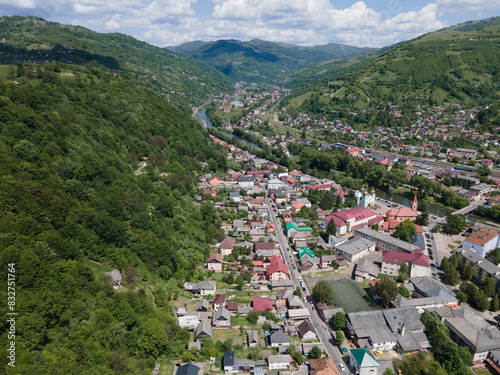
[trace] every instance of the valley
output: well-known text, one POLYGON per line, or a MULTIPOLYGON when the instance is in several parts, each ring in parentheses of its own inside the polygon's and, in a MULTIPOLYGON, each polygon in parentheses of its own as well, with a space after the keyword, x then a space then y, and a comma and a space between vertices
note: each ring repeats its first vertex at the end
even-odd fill
MULTIPOLYGON (((159 48, 120 33, 102 33, 32 17, 0 17, 0 256, 3 280, 16 278, 15 368, 5 345, 0 345, 0 367, 8 374, 166 374, 189 375, 239 373, 305 375, 379 374, 414 373, 465 374, 480 368, 493 372, 500 341, 497 324, 500 308, 500 135, 500 22, 498 17, 450 27, 380 49, 331 44, 308 47, 258 40, 223 39, 210 42, 196 41, 169 48, 159 48), (475 346, 469 338, 484 332, 485 347, 475 346)), ((0 336, 4 341, 14 330, 1 325, 0 336)), ((1 305, 0 310, 7 317, 7 306, 1 305)), ((7 302, 7 288, 0 291, 7 302)))

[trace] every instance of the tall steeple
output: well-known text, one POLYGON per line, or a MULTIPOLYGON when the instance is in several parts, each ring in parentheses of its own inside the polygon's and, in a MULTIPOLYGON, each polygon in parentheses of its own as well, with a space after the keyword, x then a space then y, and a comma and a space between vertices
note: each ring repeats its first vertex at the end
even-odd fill
POLYGON ((417 210, 418 204, 417 195, 415 194, 414 198, 413 198, 411 206, 411 210, 416 212, 417 210))

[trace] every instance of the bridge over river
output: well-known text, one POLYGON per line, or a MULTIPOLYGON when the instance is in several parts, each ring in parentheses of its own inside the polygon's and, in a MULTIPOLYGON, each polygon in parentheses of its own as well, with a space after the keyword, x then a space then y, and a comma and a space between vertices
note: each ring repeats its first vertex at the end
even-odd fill
POLYGON ((477 202, 474 203, 461 209, 451 213, 454 214, 462 214, 466 215, 471 212, 475 210, 478 206, 486 204, 485 203, 484 199, 483 201, 477 202))

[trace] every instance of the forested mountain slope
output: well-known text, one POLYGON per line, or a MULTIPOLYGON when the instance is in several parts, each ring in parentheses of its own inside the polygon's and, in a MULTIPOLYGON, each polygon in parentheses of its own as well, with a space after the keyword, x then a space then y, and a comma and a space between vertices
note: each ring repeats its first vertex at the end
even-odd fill
POLYGON ((196 41, 186 43, 169 49, 179 53, 189 54, 197 59, 213 66, 235 81, 261 82, 274 83, 282 81, 288 74, 317 62, 355 55, 374 50, 370 48, 360 48, 346 45, 332 44, 310 47, 297 46, 292 44, 271 42, 256 39, 250 41, 228 40, 220 40, 209 42, 196 41))
POLYGON ((186 108, 191 103, 199 104, 207 95, 230 90, 230 82, 226 77, 214 68, 186 55, 179 55, 167 50, 147 44, 127 35, 116 33, 97 33, 83 27, 61 24, 34 17, 0 17, 0 41, 0 62, 7 65, 30 60, 37 64, 56 61, 88 66, 100 66, 112 71, 118 72, 138 78, 149 87, 169 98, 175 103, 186 108))
POLYGON ((296 90, 310 87, 312 83, 323 80, 326 80, 343 72, 347 72, 353 69, 358 65, 368 62, 376 56, 380 55, 386 48, 378 50, 372 51, 352 56, 339 58, 333 60, 323 61, 306 67, 289 75, 284 83, 284 86, 296 90))
POLYGON ((458 25, 419 37, 391 48, 367 62, 363 63, 348 71, 342 71, 320 81, 309 89, 298 93, 295 98, 289 98, 288 104, 293 110, 310 113, 320 116, 326 115, 334 117, 341 111, 366 109, 370 107, 385 106, 389 103, 398 104, 411 101, 417 104, 434 105, 445 102, 460 104, 467 106, 489 104, 500 97, 499 87, 500 71, 500 17, 458 25))
MULTIPOLYGON (((194 174, 225 169, 225 158, 209 141, 203 126, 135 80, 117 76, 96 68, 86 68, 54 63, 41 66, 20 65, 16 73, 3 66, 0 73, 0 133, 0 273, 2 280, 7 280, 7 264, 15 263, 16 303, 16 368, 7 366, 6 346, 2 345, 0 351, 0 369, 6 374, 149 374, 158 354, 179 358, 189 338, 189 333, 179 328, 172 315, 169 303, 173 292, 186 281, 204 279, 203 270, 196 267, 204 262, 209 253, 209 244, 221 239, 220 222, 211 203, 196 206, 191 203, 196 193, 194 174), (122 287, 120 292, 113 291, 111 278, 103 273, 116 268, 122 271, 122 287), (143 157, 148 157, 148 165, 139 174, 134 173, 143 157), (197 164, 203 160, 209 163, 203 172, 197 164), (16 83, 4 77, 14 74, 16 83)), ((7 343, 7 324, 4 318, 0 328, 0 339, 7 343)), ((0 289, 1 300, 7 301, 7 287, 0 289)), ((1 303, 0 312, 6 318, 7 304, 1 303)))

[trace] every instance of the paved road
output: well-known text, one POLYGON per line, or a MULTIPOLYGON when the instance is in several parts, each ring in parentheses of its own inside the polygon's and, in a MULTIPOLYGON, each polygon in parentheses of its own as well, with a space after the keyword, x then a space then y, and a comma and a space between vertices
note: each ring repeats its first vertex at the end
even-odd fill
MULTIPOLYGON (((340 352, 338 348, 334 343, 334 338, 326 324, 319 316, 316 309, 309 303, 304 303, 310 311, 310 315, 311 321, 315 328, 320 342, 322 342, 328 355, 331 357, 338 368, 341 374, 351 374, 349 367, 340 352), (344 371, 341 370, 339 365, 341 362, 344 366, 344 371)), ((266 196, 266 203, 267 203, 272 221, 276 228, 276 232, 285 264, 287 265, 290 272, 290 276, 294 283, 295 287, 301 288, 300 282, 301 278, 300 274, 298 270, 292 269, 295 262, 292 252, 289 247, 287 238, 286 238, 280 221, 277 217, 277 211, 274 210, 275 204, 266 196)), ((311 294, 306 284, 304 295, 309 295, 311 294)))

